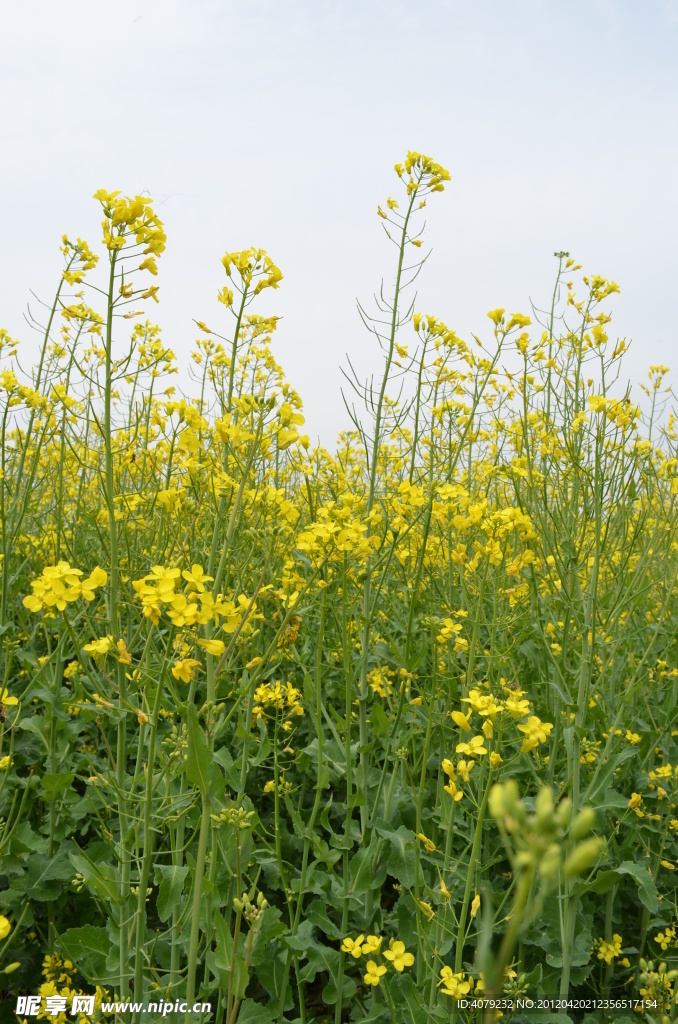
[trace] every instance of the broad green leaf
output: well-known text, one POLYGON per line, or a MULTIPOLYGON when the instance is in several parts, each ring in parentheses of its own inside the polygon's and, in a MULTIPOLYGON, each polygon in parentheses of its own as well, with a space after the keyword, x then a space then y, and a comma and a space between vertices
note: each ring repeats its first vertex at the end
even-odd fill
POLYGON ((70 860, 76 871, 83 876, 88 887, 105 899, 113 903, 120 903, 121 899, 118 890, 115 868, 108 864, 94 864, 86 854, 87 853, 71 853, 70 860))
MULTIPOLYGON (((337 986, 335 977, 331 975, 322 992, 322 997, 325 1003, 329 1005, 335 1004, 337 1000, 337 986)), ((356 990, 356 982, 350 977, 344 974, 342 985, 343 1002, 345 1006, 352 998, 356 990)))
POLYGON ((40 779, 40 785, 46 792, 48 801, 53 800, 57 794, 64 790, 69 788, 75 776, 73 773, 56 773, 52 774, 45 774, 40 779))
POLYGON ((246 999, 242 1004, 238 1016, 238 1024, 274 1024, 277 1018, 277 1013, 274 1014, 272 1009, 260 1003, 256 1003, 251 999, 246 999))
POLYGON ((162 877, 158 890, 157 901, 156 905, 159 919, 164 922, 168 920, 181 897, 185 880, 189 870, 188 866, 168 865, 170 866, 159 866, 158 870, 162 877))
MULTIPOLYGON (((40 901, 48 901, 56 899, 63 891, 63 882, 73 877, 73 870, 69 859, 67 847, 62 846, 53 858, 34 857, 29 860, 28 867, 26 874, 20 881, 28 898, 40 901)), ((15 884, 19 887, 19 879, 15 884)))
POLYGON ((111 943, 105 928, 86 925, 82 927, 70 929, 57 938, 57 946, 64 957, 71 960, 76 966, 82 975, 92 984, 101 984, 106 978, 106 960, 111 947, 111 943))
MULTIPOLYGON (((28 821, 22 821, 13 831, 11 839, 11 848, 13 852, 19 853, 28 850, 35 853, 44 853, 48 850, 49 843, 48 839, 33 832, 28 821)), ((3 868, 6 857, 6 854, 3 858, 3 868)))
POLYGON ((330 919, 327 913, 326 904, 319 900, 314 900, 306 910, 306 919, 313 924, 318 926, 326 935, 336 940, 343 938, 340 930, 330 919))
POLYGON ((373 870, 372 861, 375 854, 375 848, 370 846, 359 849, 350 860, 350 891, 352 895, 357 896, 364 895, 370 888, 373 870))
POLYGON ((646 868, 631 861, 625 861, 616 868, 599 872, 595 879, 590 883, 580 882, 575 885, 573 892, 580 895, 586 892, 593 892, 600 894, 607 892, 625 876, 633 877, 638 887, 639 899, 652 914, 657 911, 659 903, 656 885, 646 868))
POLYGON ((240 785, 240 778, 234 767, 233 759, 227 747, 223 747, 214 751, 213 758, 215 762, 221 765, 224 770, 225 777, 228 784, 232 789, 238 790, 240 785))
POLYGON ((615 772, 620 765, 637 754, 637 748, 630 746, 619 751, 606 762, 599 772, 595 781, 589 786, 584 795, 582 803, 587 803, 593 801, 598 793, 604 792, 604 790, 612 785, 612 780, 615 772))
POLYGON ((396 831, 379 828, 376 830, 391 843, 391 851, 387 864, 388 873, 393 876, 406 886, 413 887, 415 883, 416 860, 412 832, 402 825, 396 831))

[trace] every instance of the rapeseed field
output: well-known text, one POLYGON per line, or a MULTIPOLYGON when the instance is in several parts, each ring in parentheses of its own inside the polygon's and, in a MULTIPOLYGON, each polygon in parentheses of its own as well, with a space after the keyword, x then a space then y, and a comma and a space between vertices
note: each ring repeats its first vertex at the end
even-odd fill
POLYGON ((652 366, 644 384, 626 386, 623 341, 614 341, 610 318, 618 285, 556 252, 553 293, 542 312, 491 311, 467 340, 413 301, 413 279, 426 267, 423 210, 434 216, 451 175, 428 156, 409 151, 376 213, 394 246, 391 267, 375 307, 359 307, 372 344, 381 346, 381 376, 366 382, 346 366, 347 428, 332 451, 313 446, 305 433, 302 401, 274 355, 276 318, 257 311, 261 292, 280 288, 284 274, 262 248, 226 253, 214 275, 219 290, 209 324, 198 321, 190 375, 181 374, 152 317, 166 235, 151 200, 97 191, 103 218, 101 245, 63 236, 64 269, 53 301, 43 309, 40 355, 31 369, 20 344, 1 330, 0 413, 2 419, 0 616, 0 989, 13 1014, 18 996, 41 994, 38 1019, 75 1020, 58 1000, 95 995, 79 1022, 113 1019, 101 1006, 113 1000, 138 1004, 119 1016, 144 1021, 151 1002, 187 1006, 186 1020, 212 1019, 216 1024, 411 1024, 507 1020, 673 1021, 678 1016, 678 432, 664 366, 652 366), (523 1017, 517 1000, 543 1001, 523 1017), (190 1009, 197 1000, 211 1004, 202 1019, 190 1009))

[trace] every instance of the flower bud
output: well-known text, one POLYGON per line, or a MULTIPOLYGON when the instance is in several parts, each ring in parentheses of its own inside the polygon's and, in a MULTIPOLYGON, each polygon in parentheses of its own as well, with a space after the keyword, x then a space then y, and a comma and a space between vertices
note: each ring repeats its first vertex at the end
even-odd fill
POLYGON ((579 812, 570 827, 570 836, 575 841, 582 839, 589 833, 595 821, 596 813, 593 808, 588 807, 579 812))
POLYGON ((559 805, 556 812, 556 819, 561 828, 565 830, 569 827, 572 815, 572 802, 569 797, 562 800, 559 805))
POLYGON ((542 878, 549 879, 554 878, 560 868, 561 854, 561 847, 556 843, 550 845, 541 861, 539 865, 539 873, 542 878))
POLYGON ((590 868, 597 858, 606 841, 600 837, 594 837, 580 843, 570 854, 563 865, 563 871, 566 877, 575 877, 582 874, 590 868))
POLYGON ((520 794, 518 785, 513 779, 509 779, 504 785, 505 814, 515 816, 521 820, 523 819, 525 814, 524 807, 520 798, 520 794))
POLYGON ((496 783, 492 788, 489 795, 489 810, 493 818, 500 819, 504 817, 505 813, 504 785, 500 783, 496 783))
POLYGON ((545 786, 539 792, 536 798, 535 805, 537 823, 540 825, 550 824, 552 820, 554 804, 552 791, 549 787, 545 786))

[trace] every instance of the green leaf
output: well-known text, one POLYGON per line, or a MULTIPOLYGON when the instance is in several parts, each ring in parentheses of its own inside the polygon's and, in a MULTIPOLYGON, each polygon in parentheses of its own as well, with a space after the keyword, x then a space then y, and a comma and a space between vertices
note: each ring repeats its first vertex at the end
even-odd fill
POLYGON ((55 773, 53 774, 45 774, 40 779, 40 785, 45 791, 47 795, 47 800, 50 802, 55 799, 56 795, 60 792, 70 787, 72 782, 75 777, 73 773, 55 773))
POLYGON ((376 829, 384 838, 388 839, 391 845, 391 852, 387 864, 388 873, 408 887, 414 887, 415 881, 416 861, 412 833, 402 824, 396 831, 380 828, 376 829))
POLYGON ((616 869, 620 875, 627 875, 633 878, 637 882, 639 899, 643 904, 651 913, 655 913, 658 908, 658 898, 656 886, 648 870, 631 861, 625 861, 616 869))
POLYGON ((302 953, 314 942, 313 935, 313 923, 309 920, 305 920, 299 926, 295 933, 285 936, 285 942, 290 948, 302 953))
POLYGON ((233 759, 227 747, 222 747, 214 752, 213 757, 214 761, 221 765, 224 770, 226 781, 231 788, 238 790, 240 783, 240 778, 234 767, 233 759))
MULTIPOLYGON (((576 935, 573 943, 571 961, 571 967, 579 967, 584 966, 589 963, 591 956, 591 948, 593 937, 590 929, 585 928, 576 935)), ((560 968, 563 966, 562 950, 555 953, 546 952, 546 961, 549 966, 560 968)))
POLYGON ((31 858, 26 875, 21 880, 28 898, 40 901, 48 901, 56 899, 63 891, 63 881, 72 879, 73 871, 69 860, 67 848, 63 845, 52 859, 31 858))
POLYGON ((402 1019, 404 1024, 423 1024, 434 1019, 424 1004, 422 998, 418 993, 412 976, 408 973, 391 975, 387 983, 398 1008, 403 1012, 406 1006, 410 1014, 403 1013, 402 1019))
POLYGON ((214 920, 217 941, 215 952, 215 962, 216 966, 228 971, 230 967, 230 963, 233 947, 233 938, 222 914, 218 912, 214 920))
POLYGON ((382 737, 388 735, 390 730, 390 725, 385 713, 379 704, 375 703, 371 706, 370 715, 370 723, 372 732, 375 737, 382 737))
MULTIPOLYGON (((331 974, 329 979, 322 992, 322 997, 325 1003, 329 1005, 336 1003, 337 999, 337 988, 335 975, 331 974)), ((344 974, 342 986, 342 994, 344 1004, 348 1003, 353 996, 356 990, 356 984, 354 980, 344 974)))
POLYGON ((613 777, 616 770, 620 765, 637 754, 637 748, 633 747, 626 747, 618 752, 606 762, 599 772, 596 779, 589 786, 583 798, 582 803, 590 802, 595 799, 596 794, 600 793, 611 786, 613 777))
POLYGON ((168 865, 170 866, 159 866, 158 870, 162 876, 162 880, 159 885, 156 907, 159 919, 163 922, 168 920, 181 897, 186 876, 189 870, 188 866, 168 865))
POLYGON ((34 716, 26 718, 22 718, 18 724, 18 728, 31 733, 37 737, 44 745, 46 750, 48 749, 47 738, 47 733, 49 725, 46 719, 41 716, 34 716))
POLYGON ((586 892, 594 892, 598 894, 606 893, 625 876, 631 876, 637 884, 639 899, 652 914, 658 910, 658 898, 656 886, 651 876, 646 869, 631 861, 625 861, 616 868, 599 872, 594 880, 589 883, 582 881, 577 883, 573 889, 573 894, 580 895, 586 892))
POLYGON ((13 831, 11 837, 11 850, 15 853, 20 853, 26 850, 36 853, 46 853, 49 845, 48 839, 33 832, 28 821, 22 821, 13 831))
POLYGON ((89 925, 78 928, 69 929, 56 939, 56 945, 64 957, 72 961, 86 980, 93 984, 101 984, 107 977, 106 961, 111 945, 106 929, 89 925))
POLYGON ((370 889, 370 885, 372 878, 372 861, 375 851, 372 845, 359 849, 350 861, 350 891, 352 895, 357 896, 364 895, 370 889))
MULTIPOLYGON (((121 899, 118 890, 115 870, 113 866, 108 864, 94 864, 85 853, 71 853, 70 858, 71 863, 77 872, 82 875, 89 888, 105 899, 115 904, 119 903, 121 899)), ((69 877, 73 874, 71 870, 69 877)))
MULTIPOLYGON (((286 960, 280 958, 280 948, 278 943, 275 939, 270 945, 268 951, 268 956, 260 961, 256 970, 257 980, 262 984, 269 994, 276 1002, 280 999, 283 983, 287 981, 288 976, 286 966, 286 960)), ((291 1009, 295 1005, 291 986, 286 985, 285 1010, 291 1009)))
POLYGON ((605 791, 597 793, 594 799, 590 801, 591 806, 600 811, 621 812, 625 811, 628 807, 628 797, 613 789, 606 789, 605 791))
POLYGON ((245 965, 244 950, 244 937, 242 932, 239 937, 237 948, 233 949, 233 939, 226 922, 221 913, 217 913, 214 920, 217 941, 215 950, 208 954, 208 964, 215 974, 222 975, 220 983, 229 985, 228 977, 233 967, 233 988, 235 996, 240 999, 244 998, 250 975, 245 965))
POLYGON ((320 900, 314 900, 308 907, 306 911, 306 919, 313 924, 318 926, 323 932, 331 938, 337 940, 342 938, 341 931, 330 919, 327 913, 326 905, 320 900))
POLYGON ((273 1024, 277 1016, 270 1008, 260 1003, 256 1003, 251 999, 246 999, 241 1005, 238 1017, 238 1024, 273 1024))
POLYGON ((204 733, 199 723, 196 709, 193 704, 188 704, 187 723, 188 752, 186 768, 186 776, 189 781, 198 787, 202 795, 206 796, 208 791, 211 757, 205 738, 204 733))

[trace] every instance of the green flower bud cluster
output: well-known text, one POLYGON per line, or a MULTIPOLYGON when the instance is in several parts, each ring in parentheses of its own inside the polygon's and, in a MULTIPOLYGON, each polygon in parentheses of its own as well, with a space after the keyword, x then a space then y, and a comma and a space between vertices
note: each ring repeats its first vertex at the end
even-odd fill
POLYGON ((420 617, 420 623, 422 628, 438 632, 444 627, 444 618, 438 615, 427 614, 420 617))
POLYGON ((511 859, 516 870, 536 869, 543 879, 554 879, 560 871, 566 877, 573 878, 584 873, 594 864, 605 842, 602 837, 587 837, 595 823, 595 811, 591 808, 584 808, 573 818, 571 801, 568 797, 555 806, 553 794, 549 787, 543 787, 536 798, 534 814, 530 814, 522 800, 515 779, 493 786, 489 798, 489 808, 499 827, 511 852, 511 859))
POLYGON ((667 1009, 673 999, 673 984, 678 976, 678 970, 674 969, 668 970, 665 962, 659 963, 656 967, 654 962, 639 958, 639 964, 641 971, 639 978, 639 993, 644 999, 658 1003, 662 1009, 667 1009))
POLYGON ((255 816, 255 811, 247 811, 242 807, 229 807, 222 809, 218 815, 212 813, 210 817, 217 827, 220 827, 224 824, 228 824, 235 830, 242 831, 250 828, 254 825, 251 819, 255 816))
POLYGON ((182 725, 180 732, 176 725, 173 725, 169 734, 161 741, 161 745, 166 748, 172 753, 182 754, 187 752, 188 743, 185 725, 182 725))
POLYGON ((242 914, 250 925, 254 924, 258 919, 261 913, 270 905, 261 891, 256 894, 256 901, 254 898, 254 889, 251 894, 243 893, 241 898, 236 897, 232 900, 235 911, 242 914))

